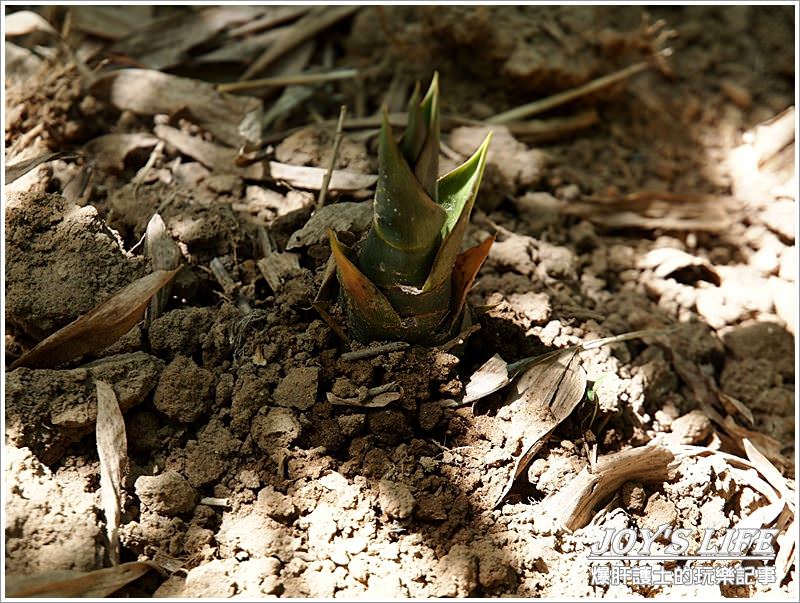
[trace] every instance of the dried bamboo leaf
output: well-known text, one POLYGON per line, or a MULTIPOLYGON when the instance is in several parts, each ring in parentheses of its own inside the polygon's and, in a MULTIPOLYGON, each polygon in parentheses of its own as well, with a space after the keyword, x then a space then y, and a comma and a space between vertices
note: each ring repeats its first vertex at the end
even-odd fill
POLYGON ((370 225, 372 218, 372 202, 343 202, 325 206, 317 210, 300 230, 295 231, 290 237, 285 249, 290 250, 319 243, 325 239, 327 230, 331 229, 335 232, 350 231, 356 233, 364 232, 370 225))
POLYGON ((468 403, 476 401, 497 391, 509 384, 511 381, 508 370, 508 364, 496 353, 474 373, 471 375, 470 380, 466 386, 466 392, 463 402, 468 403))
POLYGON ((152 17, 153 7, 144 5, 121 5, 111 6, 81 5, 71 7, 71 13, 72 19, 71 26, 73 30, 84 32, 107 40, 116 41, 121 39, 138 29, 152 17))
POLYGON ((780 493, 783 498, 788 498, 788 485, 785 479, 781 473, 757 447, 747 438, 742 438, 743 446, 748 459, 775 489, 780 493))
POLYGON ((798 530, 796 521, 793 517, 791 521, 782 534, 778 536, 778 552, 774 563, 779 584, 785 577, 789 573, 796 562, 798 539, 798 530))
POLYGON ((208 7, 188 14, 184 12, 164 17, 146 24, 131 35, 121 40, 111 48, 112 52, 135 58, 138 62, 152 69, 162 70, 182 64, 188 57, 188 50, 210 39, 226 28, 251 21, 267 11, 270 7, 229 5, 227 6, 208 7))
POLYGON ((110 549, 109 556, 113 565, 119 565, 119 529, 122 507, 122 484, 127 466, 127 440, 124 420, 113 388, 105 382, 96 381, 97 397, 97 410, 96 439, 100 465, 100 481, 101 499, 110 549))
POLYGON ((273 28, 298 18, 309 12, 314 7, 308 6, 269 6, 265 15, 233 29, 227 33, 232 37, 238 37, 273 28))
POLYGON ((664 446, 656 445, 649 445, 599 457, 591 472, 586 467, 564 487, 544 501, 543 506, 552 510, 554 516, 561 525, 570 530, 575 530, 585 526, 589 523, 593 509, 606 498, 628 481, 662 482, 668 479, 671 465, 675 458, 672 452, 664 446))
POLYGON ((597 339, 554 351, 543 355, 527 357, 510 364, 505 362, 499 355, 495 355, 474 373, 466 387, 467 395, 463 402, 472 402, 489 395, 506 386, 525 370, 535 365, 553 362, 556 358, 565 353, 573 351, 585 351, 612 344, 666 333, 668 330, 658 329, 649 329, 629 332, 624 334, 597 339))
MULTIPOLYGON (((249 172, 254 179, 269 180, 284 182, 291 187, 312 190, 321 190, 327 169, 308 166, 299 166, 271 161, 267 164, 257 164, 250 167, 263 169, 249 172)), ((357 191, 371 188, 377 181, 377 175, 362 174, 343 170, 334 170, 328 186, 328 191, 357 191)))
POLYGON ((88 572, 58 571, 26 576, 6 575, 5 596, 11 598, 25 597, 48 598, 106 598, 125 585, 141 576, 154 567, 145 562, 130 562, 108 568, 88 572))
POLYGON ((110 345, 126 333, 141 319, 150 300, 156 292, 174 277, 179 269, 171 271, 156 271, 139 279, 122 289, 113 296, 42 341, 14 362, 11 367, 50 368, 94 351, 100 350, 110 345))
POLYGON ((10 184, 35 168, 42 164, 56 159, 69 158, 74 158, 78 156, 74 153, 59 151, 57 152, 51 152, 40 155, 14 163, 5 167, 5 180, 6 184, 10 184))
POLYGON ((257 98, 220 93, 212 84, 193 79, 184 78, 148 69, 125 69, 112 72, 98 78, 93 86, 93 93, 107 97, 113 105, 122 110, 129 110, 140 114, 151 115, 160 113, 173 114, 187 109, 198 125, 212 133, 219 141, 236 148, 247 142, 258 142, 249 140, 242 133, 240 126, 257 114, 260 123, 261 103, 257 98))
POLYGON ((277 59, 288 51, 307 40, 314 37, 318 33, 360 9, 360 6, 337 6, 335 7, 322 7, 312 11, 301 19, 247 69, 241 78, 243 81, 251 78, 265 69, 277 59))
POLYGON ((568 349, 554 356, 550 361, 535 364, 525 371, 510 392, 507 403, 498 413, 498 418, 508 420, 504 425, 507 451, 517 458, 514 466, 494 504, 499 504, 509 492, 515 480, 525 469, 544 443, 549 434, 573 411, 583 397, 586 389, 586 373, 580 365, 580 359, 575 349, 568 349))
POLYGON ((158 142, 158 138, 148 134, 138 133, 128 134, 108 134, 100 136, 88 142, 84 148, 87 153, 92 156, 97 166, 104 169, 123 170, 125 160, 130 153, 138 149, 153 148, 158 142))
MULTIPOLYGON (((168 232, 161 216, 157 212, 151 218, 147 226, 145 236, 145 254, 150 258, 153 270, 175 270, 179 265, 181 254, 178 246, 168 232)), ((154 320, 162 314, 168 301, 172 284, 168 283, 156 293, 151 301, 148 321, 154 320)))
POLYGON ((276 42, 286 32, 287 26, 266 31, 228 44, 192 59, 192 63, 213 63, 217 62, 248 63, 252 61, 258 53, 276 42))
MULTIPOLYGON (((171 127, 159 124, 154 130, 157 136, 177 149, 215 171, 238 174, 246 179, 264 181, 271 180, 284 182, 294 188, 317 190, 321 188, 327 170, 314 167, 285 164, 272 161, 255 163, 246 167, 236 166, 237 151, 208 142, 171 127)), ((374 185, 378 176, 361 174, 340 170, 334 170, 329 186, 329 190, 351 191, 367 189, 374 185)))

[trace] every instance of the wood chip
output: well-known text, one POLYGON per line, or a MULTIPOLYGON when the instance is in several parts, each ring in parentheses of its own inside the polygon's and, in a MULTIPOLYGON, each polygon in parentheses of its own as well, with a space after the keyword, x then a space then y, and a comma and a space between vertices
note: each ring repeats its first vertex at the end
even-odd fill
POLYGON ((152 296, 174 277, 179 269, 171 271, 156 271, 139 279, 122 289, 110 298, 48 337, 18 359, 12 364, 11 369, 19 367, 40 368, 52 368, 88 353, 103 349, 116 341, 133 327, 142 318, 152 296))
POLYGON ((113 388, 109 384, 96 380, 97 402, 96 440, 100 464, 100 483, 101 501, 106 522, 106 531, 109 542, 109 556, 113 565, 118 565, 120 552, 119 530, 122 508, 122 485, 128 462, 127 453, 127 443, 124 419, 113 388))
POLYGON ((299 254, 293 253, 270 252, 265 257, 258 260, 256 264, 273 292, 278 293, 282 288, 285 281, 297 273, 300 269, 300 258, 299 254))
POLYGON ((187 110, 200 126, 214 135, 219 141, 236 148, 247 142, 255 142, 242 134, 243 124, 253 120, 260 123, 261 103, 258 99, 221 93, 211 84, 194 79, 184 78, 147 69, 123 69, 99 77, 91 88, 96 95, 108 98, 111 103, 120 110, 129 110, 139 114, 152 115, 162 113, 173 115, 182 110, 187 110))
MULTIPOLYGON (((373 211, 372 202, 342 202, 332 205, 328 205, 317 210, 300 230, 293 232, 287 244, 286 249, 294 249, 322 242, 327 238, 327 228, 335 232, 350 231, 356 233, 360 233, 366 230, 371 223, 373 211)), ((334 188, 333 178, 330 188, 334 188)))
POLYGON ((96 165, 101 168, 122 171, 125 167, 125 160, 130 153, 136 150, 154 147, 158 142, 158 138, 149 134, 137 133, 129 134, 108 134, 97 137, 86 144, 84 149, 94 160, 96 165))

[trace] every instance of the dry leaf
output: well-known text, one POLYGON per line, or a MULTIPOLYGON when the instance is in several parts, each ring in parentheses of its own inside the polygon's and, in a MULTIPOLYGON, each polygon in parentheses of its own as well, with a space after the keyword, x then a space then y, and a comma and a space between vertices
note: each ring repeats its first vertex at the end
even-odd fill
POLYGON ((14 163, 5 167, 5 181, 7 185, 23 176, 30 171, 42 164, 56 159, 71 158, 78 156, 74 153, 59 151, 40 155, 14 163))
POLYGON ((543 355, 524 358, 514 363, 506 363, 497 353, 471 376, 466 388, 466 395, 463 402, 473 402, 491 394, 503 388, 518 376, 523 371, 536 364, 550 362, 556 357, 569 351, 585 351, 611 344, 662 334, 668 331, 657 329, 650 329, 630 332, 619 335, 593 340, 551 352, 543 355))
POLYGON ((122 507, 122 484, 127 465, 127 443, 124 419, 115 394, 111 386, 104 382, 96 381, 97 397, 97 410, 96 439, 100 465, 100 481, 101 499, 109 544, 109 556, 113 565, 119 565, 119 529, 122 507))
POLYGON ((350 231, 356 233, 364 232, 371 224, 373 211, 371 202, 343 202, 323 207, 316 211, 301 229, 292 234, 285 249, 293 249, 311 245, 322 241, 327 238, 326 232, 328 228, 335 232, 350 231))
MULTIPOLYGON (((314 167, 285 164, 272 161, 255 163, 245 167, 236 166, 237 151, 208 142, 171 127, 159 124, 154 130, 157 136, 174 147, 179 151, 195 159, 211 169, 225 173, 235 173, 249 180, 271 181, 281 181, 294 188, 316 190, 320 189, 327 170, 314 167)), ((370 188, 377 180, 377 175, 365 175, 342 170, 334 170, 328 190, 352 191, 370 188)))
POLYGON ((793 517, 791 521, 785 529, 783 533, 778 536, 778 550, 774 564, 776 569, 777 578, 779 583, 783 581, 784 577, 796 566, 796 560, 798 536, 798 530, 796 521, 793 517))
POLYGON ((465 396, 462 402, 467 403, 473 402, 491 394, 501 389, 510 383, 511 379, 508 372, 508 365, 497 353, 471 375, 470 380, 466 386, 465 396))
MULTIPOLYGON (((157 212, 151 218, 147 226, 145 236, 145 254, 150 258, 153 270, 164 270, 168 271, 176 269, 179 265, 181 254, 178 246, 168 232, 161 216, 157 212)), ((168 283, 155 294, 150 305, 149 321, 153 321, 162 314, 168 301, 172 284, 168 283)))
POLYGON ((192 63, 213 63, 217 62, 234 63, 249 63, 261 52, 272 44, 283 35, 288 28, 282 27, 269 30, 231 43, 194 58, 192 63))
POLYGON ((730 215, 739 204, 735 198, 707 195, 674 193, 667 191, 639 191, 625 196, 609 198, 596 197, 587 202, 573 202, 563 208, 566 213, 582 217, 608 229, 632 228, 673 230, 680 231, 694 230, 710 232, 722 232, 730 227, 731 220, 730 215))
POLYGON ((97 351, 109 346, 126 333, 141 319, 150 300, 158 291, 176 275, 179 269, 171 271, 156 271, 139 279, 122 289, 110 298, 45 339, 14 362, 10 368, 24 367, 35 368, 51 368, 91 352, 97 351))
POLYGON ((187 51, 212 38, 223 30, 236 24, 245 23, 257 18, 272 7, 229 5, 225 6, 209 7, 188 13, 184 12, 167 16, 146 24, 133 34, 114 45, 111 50, 115 53, 124 54, 153 69, 161 70, 179 65, 189 56, 187 51))
POLYGON ((116 41, 139 29, 149 21, 153 12, 153 7, 145 5, 117 5, 113 6, 81 5, 71 7, 71 28, 76 31, 84 32, 107 40, 116 41))
POLYGON ((675 457, 671 451, 661 445, 648 445, 600 457, 590 472, 586 467, 564 487, 544 501, 542 505, 550 511, 561 525, 570 530, 575 530, 585 526, 589 523, 593 509, 628 481, 663 482, 669 477, 670 466, 675 457))
POLYGON ((4 15, 4 29, 6 37, 15 37, 29 34, 38 31, 46 32, 56 36, 59 36, 52 26, 38 13, 31 11, 23 10, 8 15, 4 15))
POLYGON ((252 120, 255 114, 260 122, 261 101, 255 98, 221 93, 211 84, 194 79, 184 78, 147 69, 125 69, 112 72, 98 78, 92 88, 95 94, 108 97, 111 103, 119 109, 147 115, 162 113, 171 115, 187 109, 199 126, 210 132, 221 142, 237 148, 248 141, 239 129, 241 125, 252 120))
MULTIPOLYGON (((505 404, 496 417, 507 420, 502 424, 506 438, 506 451, 517 458, 514 467, 495 500, 495 506, 503 500, 510 490, 516 478, 522 473, 541 447, 548 436, 574 409, 583 397, 586 387, 586 373, 580 366, 578 352, 597 348, 602 346, 665 333, 666 329, 646 329, 593 340, 538 356, 524 358, 512 364, 507 364, 499 355, 495 355, 473 374, 466 388, 465 402, 474 402, 501 389, 515 380, 518 375, 523 375, 511 389, 505 404)), ((477 410, 473 403, 473 413, 477 410)))
POLYGON ((300 20, 250 66, 245 72, 240 79, 246 80, 261 72, 283 55, 293 48, 313 37, 318 33, 360 9, 360 6, 335 6, 333 7, 319 7, 314 9, 300 20))
POLYGON ((575 349, 567 349, 549 357, 546 361, 537 363, 527 369, 512 388, 505 406, 498 413, 497 418, 501 420, 506 438, 506 451, 516 458, 514 466, 495 502, 495 506, 505 498, 517 477, 523 472, 550 434, 574 409, 583 397, 586 387, 586 373, 580 365, 580 359, 575 349))
MULTIPOLYGON (((271 161, 267 164, 262 163, 251 166, 247 173, 249 177, 262 180, 272 180, 285 183, 289 186, 311 190, 321 190, 327 169, 308 166, 299 166, 271 161)), ((371 188, 377 181, 377 175, 370 175, 357 173, 344 170, 333 170, 328 188, 329 191, 356 191, 371 188)))
POLYGON ((83 149, 94 158, 96 165, 102 168, 122 171, 125 167, 124 162, 128 155, 135 150, 154 147, 158 143, 158 139, 152 135, 139 133, 129 134, 108 134, 100 136, 88 142, 83 149))
POLYGON ((125 585, 140 577, 153 567, 147 562, 130 562, 123 564, 90 572, 58 571, 26 576, 6 575, 5 596, 9 598, 27 597, 46 598, 106 598, 125 585))
POLYGON ((780 493, 783 498, 789 498, 788 487, 786 480, 781 473, 757 447, 747 438, 742 438, 743 446, 748 459, 775 489, 780 493))

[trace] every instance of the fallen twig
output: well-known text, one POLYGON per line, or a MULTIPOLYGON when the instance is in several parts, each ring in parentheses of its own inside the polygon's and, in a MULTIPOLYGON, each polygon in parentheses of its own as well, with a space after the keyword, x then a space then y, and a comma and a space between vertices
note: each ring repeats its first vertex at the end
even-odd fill
POLYGON ((398 341, 349 352, 344 353, 341 357, 343 360, 350 361, 374 357, 383 354, 407 349, 410 345, 406 342, 398 341))
POLYGON ((343 124, 346 114, 346 105, 341 106, 335 135, 330 163, 323 179, 322 185, 320 189, 317 201, 317 208, 324 207, 328 189, 335 167, 343 134, 343 124))
POLYGON ((501 124, 525 118, 551 109, 624 80, 648 68, 652 64, 645 62, 640 62, 608 75, 603 76, 576 88, 547 97, 495 115, 486 120, 489 124, 501 124))
POLYGON ((358 77, 359 73, 357 69, 340 69, 336 70, 323 72, 311 72, 257 79, 221 84, 217 86, 218 91, 223 92, 239 92, 268 87, 284 87, 294 85, 302 85, 315 84, 346 79, 350 79, 358 77))
POLYGON ((238 287, 219 258, 216 257, 211 260, 209 268, 217 281, 223 289, 225 296, 235 296, 235 303, 242 314, 248 315, 253 311, 248 299, 237 291, 238 287))

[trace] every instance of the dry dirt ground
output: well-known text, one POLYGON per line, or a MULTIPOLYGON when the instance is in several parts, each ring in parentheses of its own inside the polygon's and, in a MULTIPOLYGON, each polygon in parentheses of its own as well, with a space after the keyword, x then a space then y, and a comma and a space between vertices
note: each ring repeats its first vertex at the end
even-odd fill
MULTIPOLYGON (((124 412, 129 461, 121 493, 121 561, 150 560, 155 568, 118 591, 121 596, 261 597, 616 596, 797 596, 795 493, 796 181, 794 115, 794 7, 384 7, 347 13, 254 75, 263 78, 302 71, 357 68, 360 78, 221 95, 201 82, 235 82, 263 51, 298 31, 298 9, 128 7, 120 10, 44 8, 70 50, 37 31, 7 41, 5 135, 7 164, 55 151, 79 152, 44 163, 8 185, 5 192, 5 569, 7 576, 66 570, 85 572, 110 565, 95 440, 96 380, 110 383, 124 412), (321 171, 292 171, 291 166, 328 167, 339 104, 357 118, 374 116, 383 102, 401 112, 416 79, 427 83, 435 69, 440 75, 444 121, 442 168, 450 168, 474 150, 488 126, 496 132, 467 243, 498 236, 471 296, 475 326, 464 344, 446 349, 414 346, 352 360, 342 354, 365 347, 345 344, 311 306, 330 252, 321 229, 303 229, 313 212, 321 171), (592 585, 588 551, 608 529, 666 524, 699 532, 745 525, 778 529, 776 582, 748 586, 592 585), (581 342, 640 329, 667 329, 658 335, 580 353, 589 388, 575 409, 549 436, 502 503, 494 505, 521 452, 516 420, 501 408, 502 391, 472 407, 461 403, 470 376, 495 353, 510 362, 581 342), (160 316, 137 325, 109 347, 56 367, 8 369, 26 350, 155 267, 142 237, 153 214, 159 213, 183 265, 160 316), (614 454, 650 445, 668 455, 644 459, 644 471, 612 466, 622 476, 582 519, 565 521, 562 496, 614 454), (500 112, 579 86, 641 61, 648 67, 614 84, 506 126, 479 124, 500 112), (371 389, 389 384, 398 392, 386 406, 366 407, 371 389)), ((331 187, 327 220, 353 245, 369 226, 370 177, 377 169, 374 124, 347 127, 336 165, 351 180, 331 187)))

